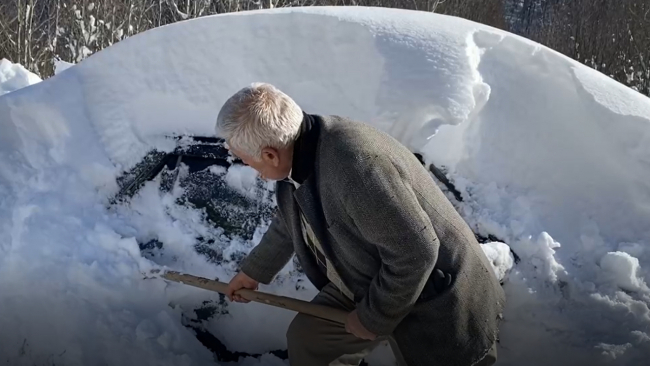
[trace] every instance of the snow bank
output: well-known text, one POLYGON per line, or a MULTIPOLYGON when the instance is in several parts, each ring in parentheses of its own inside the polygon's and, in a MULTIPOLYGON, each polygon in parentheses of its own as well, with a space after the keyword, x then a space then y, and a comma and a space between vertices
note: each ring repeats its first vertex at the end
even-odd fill
MULTIPOLYGON (((293 96, 307 112, 350 116, 381 127, 434 164, 444 167, 464 199, 456 206, 477 232, 504 240, 521 259, 515 266, 504 245, 492 242, 484 247, 504 281, 509 300, 501 335, 499 365, 637 365, 650 356, 650 292, 647 285, 650 273, 650 100, 595 71, 525 39, 465 20, 428 13, 355 7, 351 8, 294 8, 222 15, 183 22, 134 36, 31 88, 19 90, 0 98, 0 203, 0 360, 13 364, 87 364, 102 361, 112 364, 205 364, 212 357, 183 324, 204 301, 219 304, 218 294, 142 278, 144 272, 161 265, 226 281, 236 267, 234 259, 215 265, 194 250, 197 232, 219 238, 219 229, 204 225, 198 211, 176 205, 177 190, 163 196, 152 181, 128 204, 106 209, 107 200, 116 190, 115 176, 138 162, 151 148, 172 149, 168 134, 211 134, 219 107, 233 92, 253 81, 270 81, 293 96), (159 256, 142 258, 135 243, 158 237, 166 244, 159 256)), ((226 304, 226 311, 203 324, 233 351, 264 353, 284 347, 284 331, 293 314, 255 304, 226 304)), ((289 264, 267 291, 309 299, 315 291, 289 264)), ((225 254, 245 253, 258 241, 265 227, 261 225, 253 240, 218 239, 225 254)), ((244 194, 251 191, 251 177, 246 170, 215 171, 244 194)), ((282 364, 274 355, 242 360, 242 364, 282 364)), ((377 357, 373 364, 390 363, 390 357, 377 357)))
POLYGON ((41 80, 38 76, 30 72, 21 65, 12 63, 8 60, 4 58, 0 60, 0 95, 2 95, 27 86, 40 82, 41 80))

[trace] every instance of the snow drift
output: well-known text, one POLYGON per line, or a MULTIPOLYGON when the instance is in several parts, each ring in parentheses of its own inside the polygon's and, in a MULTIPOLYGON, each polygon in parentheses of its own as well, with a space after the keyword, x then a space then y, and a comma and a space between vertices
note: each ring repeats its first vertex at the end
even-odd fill
MULTIPOLYGON (((174 196, 160 196, 154 181, 126 206, 107 209, 107 201, 117 190, 116 176, 141 160, 151 148, 172 149, 168 134, 211 135, 219 107, 234 91, 256 80, 273 83, 294 97, 307 112, 342 115, 368 122, 389 132, 430 163, 443 167, 463 197, 456 206, 476 231, 485 236, 493 235, 507 243, 521 259, 514 267, 503 243, 487 244, 484 248, 505 280, 508 302, 499 346, 500 365, 639 365, 650 356, 650 100, 601 74, 540 45, 505 32, 457 18, 421 12, 356 7, 352 8, 297 8, 229 14, 176 23, 129 38, 36 85, 0 97, 0 333, 0 361, 12 364, 118 364, 193 365, 210 363, 212 356, 181 323, 191 308, 219 295, 156 280, 143 280, 143 273, 160 265, 226 281, 235 271, 234 261, 215 266, 193 250, 191 232, 216 230, 201 225, 197 212, 174 204, 174 196), (165 240, 163 261, 148 260, 140 254, 136 241, 154 234, 165 240)), ((254 304, 228 304, 228 313, 208 320, 207 327, 232 351, 264 353, 285 347, 284 332, 293 314, 254 304)), ((277 281, 263 290, 309 299, 315 292, 289 264, 277 281)), ((252 241, 223 240, 224 251, 249 251, 264 231, 263 223, 252 241)), ((234 171, 228 180, 245 191, 252 185, 249 172, 234 171)), ((241 359, 241 364, 284 364, 268 353, 259 359, 241 359)), ((389 364, 390 356, 378 356, 373 364, 389 364)))
POLYGON ((28 71, 21 65, 12 63, 6 59, 0 59, 0 96, 4 94, 8 93, 27 86, 40 82, 41 80, 38 76, 28 71))

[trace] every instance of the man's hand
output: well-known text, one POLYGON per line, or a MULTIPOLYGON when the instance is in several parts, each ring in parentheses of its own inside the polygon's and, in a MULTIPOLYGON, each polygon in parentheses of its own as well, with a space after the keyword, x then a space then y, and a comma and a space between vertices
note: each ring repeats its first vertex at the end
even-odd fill
POLYGON ((345 328, 347 332, 352 334, 359 338, 369 340, 374 340, 376 337, 376 335, 369 331, 362 325, 360 321, 356 310, 355 310, 348 314, 346 321, 345 328))
POLYGON ((226 294, 230 301, 233 301, 243 303, 247 303, 251 301, 249 301, 234 293, 234 292, 243 288, 248 289, 257 290, 259 283, 244 273, 240 271, 237 275, 232 278, 228 285, 227 294, 226 294))

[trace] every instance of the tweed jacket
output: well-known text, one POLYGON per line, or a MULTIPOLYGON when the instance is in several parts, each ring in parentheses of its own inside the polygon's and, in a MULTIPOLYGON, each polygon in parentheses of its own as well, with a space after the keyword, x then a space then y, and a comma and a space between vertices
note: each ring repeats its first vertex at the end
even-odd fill
POLYGON ((317 236, 327 257, 335 267, 345 285, 352 291, 361 323, 376 335, 392 335, 409 366, 438 365, 473 365, 482 359, 497 338, 499 320, 505 304, 505 294, 487 259, 473 233, 414 154, 389 135, 366 124, 334 116, 305 115, 301 135, 295 147, 292 178, 301 184, 297 190, 290 182, 280 181, 276 187, 278 209, 277 214, 261 241, 241 263, 241 270, 257 281, 268 284, 295 254, 310 281, 321 290, 329 281, 303 240, 299 213, 301 209, 317 236), (434 281, 435 274, 444 273, 443 281, 434 281))

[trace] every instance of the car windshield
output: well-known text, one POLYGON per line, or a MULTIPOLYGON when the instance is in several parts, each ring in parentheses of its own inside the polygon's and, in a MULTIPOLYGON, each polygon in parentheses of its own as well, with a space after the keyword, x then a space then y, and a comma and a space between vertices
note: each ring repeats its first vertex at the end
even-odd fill
MULTIPOLYGON (((172 152, 166 153, 153 150, 137 165, 119 178, 120 191, 112 201, 113 204, 127 204, 146 184, 155 184, 161 194, 167 194, 174 198, 174 204, 186 209, 200 212, 201 224, 213 230, 201 232, 197 230, 195 249, 200 253, 206 255, 211 261, 220 262, 223 258, 223 249, 219 242, 232 240, 251 241, 259 227, 271 219, 275 208, 273 193, 275 186, 259 179, 251 168, 247 167, 238 159, 234 159, 224 146, 223 140, 203 137, 192 137, 179 141, 179 147, 172 152)), ((164 243, 157 238, 153 238, 139 245, 144 255, 151 256, 152 252, 163 247, 164 243)))

